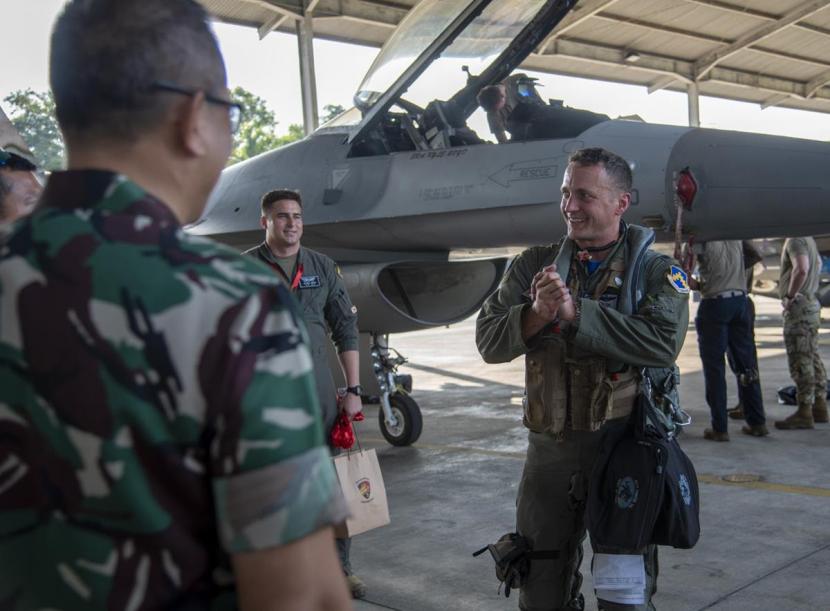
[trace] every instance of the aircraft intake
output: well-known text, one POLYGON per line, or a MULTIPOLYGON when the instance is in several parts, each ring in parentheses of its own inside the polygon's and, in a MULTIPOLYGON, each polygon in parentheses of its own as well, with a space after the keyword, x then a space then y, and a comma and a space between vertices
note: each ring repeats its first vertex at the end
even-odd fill
POLYGON ((351 299, 358 310, 360 332, 396 333, 449 324, 465 319, 477 311, 485 299, 498 285, 507 262, 507 257, 489 259, 452 261, 402 261, 390 263, 348 264, 340 267, 351 299))

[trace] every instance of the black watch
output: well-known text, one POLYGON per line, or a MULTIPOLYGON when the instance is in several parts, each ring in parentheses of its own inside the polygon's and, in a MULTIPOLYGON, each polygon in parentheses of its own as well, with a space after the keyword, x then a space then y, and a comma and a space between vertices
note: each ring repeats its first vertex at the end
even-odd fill
POLYGON ((346 388, 346 392, 349 393, 353 394, 359 397, 363 395, 363 388, 360 384, 355 386, 350 386, 346 388))

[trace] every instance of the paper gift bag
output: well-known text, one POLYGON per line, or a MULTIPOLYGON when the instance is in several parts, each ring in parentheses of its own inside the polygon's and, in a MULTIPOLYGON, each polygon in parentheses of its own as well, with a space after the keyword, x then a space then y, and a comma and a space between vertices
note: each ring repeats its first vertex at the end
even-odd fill
POLYGON ((343 494, 351 514, 344 525, 339 526, 335 532, 337 537, 350 537, 390 523, 386 493, 375 449, 354 452, 348 452, 334 458, 334 463, 343 494))

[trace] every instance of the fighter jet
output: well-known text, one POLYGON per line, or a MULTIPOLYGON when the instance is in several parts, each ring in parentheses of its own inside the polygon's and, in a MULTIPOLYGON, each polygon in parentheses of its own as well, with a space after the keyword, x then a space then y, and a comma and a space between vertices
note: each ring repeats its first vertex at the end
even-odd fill
POLYGON ((653 228, 661 240, 755 238, 830 233, 830 143, 718 130, 647 124, 628 120, 604 120, 588 127, 563 115, 554 138, 491 144, 467 126, 481 88, 504 80, 542 42, 577 2, 573 0, 423 0, 409 13, 380 52, 355 95, 355 106, 305 139, 225 169, 204 216, 189 231, 214 237, 241 250, 262 241, 258 202, 263 193, 279 186, 299 189, 304 196, 305 244, 329 254, 340 264, 350 295, 358 308, 360 329, 379 383, 381 431, 392 444, 407 445, 420 433, 420 413, 394 368, 402 361, 388 352, 387 334, 453 323, 474 313, 500 280, 507 259, 451 260, 448 254, 457 249, 487 249, 547 243, 558 239, 566 230, 558 210, 559 190, 570 153, 583 147, 606 146, 629 160, 634 174, 633 204, 626 219, 653 228), (447 99, 436 99, 433 92, 440 83, 447 99))

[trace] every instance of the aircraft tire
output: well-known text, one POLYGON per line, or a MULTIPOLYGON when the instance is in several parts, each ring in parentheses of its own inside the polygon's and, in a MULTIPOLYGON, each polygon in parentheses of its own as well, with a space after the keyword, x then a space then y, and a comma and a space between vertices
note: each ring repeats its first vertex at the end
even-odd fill
POLYGON ((390 395, 390 404, 393 412, 399 422, 399 426, 392 430, 388 428, 384 418, 383 409, 379 410, 379 425, 381 433, 390 444, 396 446, 408 446, 415 442, 421 435, 423 422, 421 412, 417 402, 408 395, 398 392, 390 395))

